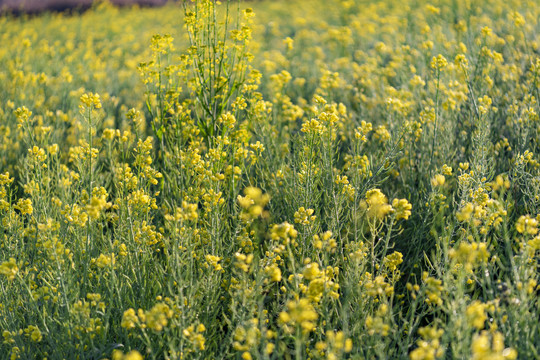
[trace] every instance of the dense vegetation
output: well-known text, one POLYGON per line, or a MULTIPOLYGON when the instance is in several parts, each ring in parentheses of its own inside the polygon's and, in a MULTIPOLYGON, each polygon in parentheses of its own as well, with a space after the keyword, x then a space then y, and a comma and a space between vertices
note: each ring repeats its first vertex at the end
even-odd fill
POLYGON ((0 18, 0 306, 0 359, 328 359, 400 358, 421 359, 539 359, 540 164, 539 160, 540 4, 535 1, 500 0, 474 1, 437 0, 430 5, 414 0, 298 0, 216 4, 209 0, 201 0, 157 9, 118 9, 104 3, 81 15, 44 14, 36 17, 0 18))

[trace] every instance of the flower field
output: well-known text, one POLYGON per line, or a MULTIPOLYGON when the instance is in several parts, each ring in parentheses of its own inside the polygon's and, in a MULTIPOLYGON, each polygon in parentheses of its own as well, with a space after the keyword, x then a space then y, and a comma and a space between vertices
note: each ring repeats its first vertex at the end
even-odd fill
POLYGON ((83 14, 3 15, 0 24, 0 359, 100 359, 123 360, 158 359, 444 359, 505 360, 540 358, 540 5, 537 1, 411 0, 272 0, 249 2, 194 0, 158 8, 116 8, 102 1, 83 14))

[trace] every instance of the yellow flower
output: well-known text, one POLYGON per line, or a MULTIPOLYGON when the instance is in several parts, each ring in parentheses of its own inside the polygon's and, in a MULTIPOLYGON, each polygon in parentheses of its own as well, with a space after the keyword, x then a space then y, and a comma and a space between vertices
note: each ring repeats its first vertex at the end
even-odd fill
POLYGON ((390 325, 386 323, 384 318, 388 311, 388 306, 384 304, 381 304, 376 312, 375 316, 367 315, 365 323, 366 329, 368 330, 368 334, 372 335, 377 334, 383 336, 388 336, 390 329, 390 325))
POLYGON ((10 258, 9 261, 3 262, 0 266, 0 274, 6 276, 9 281, 13 281, 18 273, 19 269, 14 258, 10 258))
POLYGON ((123 354, 122 351, 118 350, 114 350, 113 354, 112 355, 112 360, 143 360, 143 356, 136 350, 133 350, 126 354, 123 354))
POLYGON ((263 217, 263 218, 268 216, 268 212, 264 210, 264 208, 270 200, 269 194, 263 194, 261 189, 254 187, 248 187, 244 189, 244 196, 237 195, 237 200, 239 204, 243 209, 241 216, 242 219, 247 220, 251 220, 255 219, 259 217, 263 217))
POLYGON ((439 187, 444 185, 445 183, 445 176, 441 174, 437 174, 431 179, 431 183, 432 187, 439 187))
POLYGON ((444 175, 451 176, 452 174, 453 169, 445 164, 444 164, 442 168, 442 172, 444 175))
POLYGON ((316 326, 315 322, 318 318, 318 315, 310 301, 307 299, 303 298, 297 301, 292 300, 287 303, 287 311, 281 312, 279 318, 280 322, 285 325, 289 324, 296 325, 300 326, 304 334, 308 333, 314 330, 316 326))
POLYGON ((464 205, 456 214, 456 220, 464 222, 470 220, 474 212, 475 208, 473 204, 469 202, 464 205))
POLYGON ((31 215, 33 212, 32 200, 30 199, 19 199, 17 203, 14 207, 16 209, 20 210, 20 211, 22 215, 27 215, 25 214, 31 215))
POLYGON ((100 98, 99 94, 89 93, 84 93, 80 98, 81 105, 81 109, 88 108, 92 108, 99 109, 102 107, 100 98))
POLYGON ((516 223, 516 229, 519 233, 523 234, 532 235, 536 235, 538 232, 538 221, 534 218, 532 218, 528 215, 524 215, 526 216, 521 216, 516 223))
POLYGON ((444 348, 440 346, 440 339, 444 332, 442 329, 438 329, 435 327, 423 327, 425 328, 420 328, 418 332, 421 336, 421 340, 418 340, 417 343, 418 347, 409 353, 409 358, 412 360, 432 360, 440 358, 444 355, 444 348))
POLYGON ((500 332, 496 332, 491 335, 488 331, 483 331, 479 334, 475 334, 473 340, 471 348, 472 348, 472 360, 515 360, 518 354, 516 350, 512 348, 504 348, 504 337, 500 332))
POLYGON ((182 331, 182 333, 191 343, 195 348, 201 351, 205 349, 205 338, 202 333, 207 330, 203 324, 199 324, 196 328, 192 325, 182 331))
POLYGON ((393 207, 395 211, 396 219, 397 220, 403 219, 406 220, 410 217, 411 213, 412 206, 408 201, 407 199, 394 199, 392 203, 392 207, 393 207))
POLYGON ((446 59, 443 55, 440 54, 432 58, 431 65, 432 68, 437 70, 439 71, 445 68, 448 64, 447 60, 446 59))
POLYGON ((272 282, 280 282, 282 278, 282 274, 280 269, 276 264, 272 264, 272 265, 266 268, 265 267, 265 272, 272 282))
POLYGON ((283 41, 288 51, 291 51, 293 49, 294 45, 294 40, 292 38, 288 37, 283 41))
POLYGON ((393 211, 392 206, 388 204, 387 197, 378 189, 373 189, 366 192, 367 214, 368 218, 376 219, 381 220, 385 218, 389 214, 393 211))
POLYGON ((391 139, 391 135, 387 128, 383 125, 379 125, 375 130, 374 138, 375 138, 381 141, 382 142, 386 142, 390 140, 391 139))
POLYGON ((525 20, 524 18, 519 12, 515 11, 511 13, 511 16, 516 27, 521 27, 525 24, 525 20))
POLYGON ((221 258, 217 256, 207 254, 205 257, 207 264, 213 267, 215 271, 222 271, 223 269, 223 267, 219 263, 221 260, 221 258))
POLYGON ((423 272, 422 279, 426 287, 426 295, 425 302, 430 305, 442 306, 443 302, 441 296, 444 289, 442 285, 442 281, 433 277, 429 277, 427 272, 423 272))
POLYGON ((321 134, 324 132, 325 128, 321 122, 316 119, 312 119, 310 120, 306 120, 302 125, 301 131, 305 133, 312 134, 321 134))
POLYGON ((355 138, 361 140, 359 141, 366 142, 368 138, 365 136, 371 132, 373 128, 372 123, 362 120, 361 122, 361 126, 355 129, 355 138))
POLYGON ((472 304, 467 307, 466 311, 466 315, 469 323, 473 326, 478 330, 484 328, 485 321, 487 320, 487 316, 485 310, 487 305, 482 303, 478 301, 474 301, 472 304))
POLYGON ((365 287, 369 296, 376 297, 389 296, 394 293, 394 287, 390 284, 386 282, 384 276, 376 276, 374 280, 371 280, 371 274, 365 283, 365 287))
POLYGON ((432 14, 435 15, 439 15, 441 10, 439 10, 441 9, 430 4, 429 4, 425 6, 427 12, 432 14))
POLYGON ((307 265, 306 266, 303 272, 303 275, 306 280, 312 280, 320 276, 321 272, 319 268, 319 264, 314 262, 307 265))
POLYGON ((393 272, 397 270, 399 265, 403 262, 403 257, 402 253, 396 251, 391 254, 386 256, 383 262, 390 272, 393 272))
POLYGON ((132 308, 130 308, 123 313, 121 324, 122 327, 129 330, 135 328, 138 323, 139 323, 139 319, 137 316, 136 311, 132 308))
POLYGON ((468 67, 468 61, 465 55, 466 54, 457 54, 454 60, 455 65, 459 66, 464 69, 467 69, 468 67))
POLYGON ((31 325, 26 329, 24 330, 26 334, 26 335, 30 337, 32 341, 36 342, 40 342, 41 341, 43 337, 41 332, 38 327, 31 325))
POLYGON ((247 255, 237 252, 234 256, 236 261, 235 266, 245 272, 249 272, 251 264, 253 260, 253 254, 249 254, 247 255))
POLYGON ((100 268, 105 268, 116 263, 116 259, 114 254, 104 255, 106 254, 100 254, 100 255, 97 259, 93 259, 96 265, 100 268))
POLYGON ((352 339, 348 338, 345 341, 344 352, 348 353, 352 351, 353 347, 353 343, 352 339))
POLYGON ((268 355, 272 354, 275 348, 275 344, 269 342, 269 343, 266 344, 265 353, 268 355))
POLYGON ((487 243, 473 243, 469 244, 462 241, 457 248, 450 249, 449 254, 450 258, 456 262, 456 263, 464 265, 469 271, 483 263, 486 263, 489 256, 489 252, 487 247, 487 243))
POLYGON ((313 209, 305 209, 304 207, 300 207, 295 213, 294 215, 295 223, 299 223, 303 225, 308 225, 314 221, 315 221, 316 217, 316 216, 313 215, 314 211, 313 209))

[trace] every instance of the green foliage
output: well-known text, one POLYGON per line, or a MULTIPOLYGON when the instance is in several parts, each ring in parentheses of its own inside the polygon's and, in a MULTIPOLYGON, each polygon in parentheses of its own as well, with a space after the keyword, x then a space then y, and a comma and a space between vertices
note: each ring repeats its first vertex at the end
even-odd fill
POLYGON ((540 64, 538 39, 540 11, 538 4, 494 0, 479 4, 441 0, 434 6, 415 1, 309 0, 256 2, 250 9, 241 4, 199 0, 157 9, 118 9, 104 3, 79 16, 51 15, 0 19, 0 30, 7 45, 0 52, 0 118, 0 322, 2 359, 179 359, 183 358, 276 359, 450 358, 507 359, 538 358, 540 220, 539 99, 540 64), (184 27, 177 22, 183 12, 184 27))

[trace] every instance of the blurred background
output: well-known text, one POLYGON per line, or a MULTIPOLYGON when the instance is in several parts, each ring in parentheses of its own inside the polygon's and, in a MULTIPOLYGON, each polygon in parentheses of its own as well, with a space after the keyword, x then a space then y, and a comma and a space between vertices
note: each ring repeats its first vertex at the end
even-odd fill
MULTIPOLYGON (((0 10, 17 13, 36 13, 49 10, 54 11, 62 11, 72 9, 82 9, 89 8, 92 4, 94 0, 0 0, 0 10)), ((157 6, 164 5, 168 0, 109 0, 112 4, 123 6, 128 5, 157 6)))

